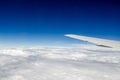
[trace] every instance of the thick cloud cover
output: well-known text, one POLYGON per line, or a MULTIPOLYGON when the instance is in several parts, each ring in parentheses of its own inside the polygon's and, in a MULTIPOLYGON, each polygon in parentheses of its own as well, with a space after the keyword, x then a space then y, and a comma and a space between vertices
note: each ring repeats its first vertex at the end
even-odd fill
POLYGON ((0 80, 120 80, 120 51, 109 48, 101 48, 94 46, 81 46, 79 47, 48 47, 30 48, 1 48, 0 51, 0 80))

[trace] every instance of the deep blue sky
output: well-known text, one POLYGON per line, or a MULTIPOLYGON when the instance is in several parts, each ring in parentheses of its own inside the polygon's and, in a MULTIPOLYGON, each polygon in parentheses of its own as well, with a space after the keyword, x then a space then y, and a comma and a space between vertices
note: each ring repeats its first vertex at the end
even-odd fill
POLYGON ((84 35, 96 37, 111 39, 120 40, 120 1, 118 0, 0 0, 0 44, 2 44, 2 46, 15 45, 57 45, 71 43, 75 43, 79 42, 77 40, 73 40, 69 38, 64 37, 63 35, 68 33, 84 35))

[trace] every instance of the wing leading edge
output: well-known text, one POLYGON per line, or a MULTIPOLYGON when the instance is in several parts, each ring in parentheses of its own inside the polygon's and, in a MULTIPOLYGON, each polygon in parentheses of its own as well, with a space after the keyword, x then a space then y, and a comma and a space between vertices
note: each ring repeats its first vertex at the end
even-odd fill
POLYGON ((102 47, 106 47, 111 48, 120 49, 120 41, 109 40, 105 39, 96 38, 83 36, 71 34, 66 34, 65 36, 73 38, 80 40, 86 41, 97 45, 102 47))

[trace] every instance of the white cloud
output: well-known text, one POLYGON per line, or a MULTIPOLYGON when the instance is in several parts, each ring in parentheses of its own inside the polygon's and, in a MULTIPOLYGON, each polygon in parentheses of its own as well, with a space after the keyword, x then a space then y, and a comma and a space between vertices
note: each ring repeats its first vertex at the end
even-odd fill
POLYGON ((0 53, 5 55, 18 56, 24 56, 24 57, 29 55, 27 54, 21 49, 13 48, 9 48, 11 49, 0 49, 0 53))
POLYGON ((0 80, 120 80, 120 75, 119 77, 120 71, 120 51, 111 49, 103 48, 99 48, 95 46, 91 46, 83 45, 85 46, 77 47, 48 47, 30 48, 8 48, 0 49, 0 80))

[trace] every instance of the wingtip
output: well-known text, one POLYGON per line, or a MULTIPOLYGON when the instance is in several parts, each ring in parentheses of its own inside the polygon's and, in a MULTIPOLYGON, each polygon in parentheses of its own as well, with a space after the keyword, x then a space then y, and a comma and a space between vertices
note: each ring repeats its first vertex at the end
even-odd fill
POLYGON ((66 34, 63 36, 68 36, 73 35, 75 34, 66 34))
POLYGON ((64 36, 67 36, 69 34, 64 34, 64 36))

